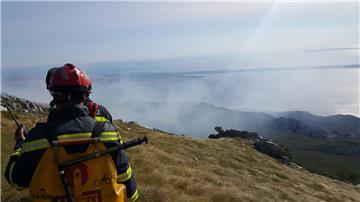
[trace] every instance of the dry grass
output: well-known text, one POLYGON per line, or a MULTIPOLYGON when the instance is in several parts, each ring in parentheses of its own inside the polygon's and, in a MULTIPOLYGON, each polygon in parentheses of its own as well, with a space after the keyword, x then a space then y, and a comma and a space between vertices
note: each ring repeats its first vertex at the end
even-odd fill
POLYGON ((132 148, 127 151, 136 174, 136 178, 140 189, 142 201, 360 201, 360 190, 343 183, 301 170, 294 169, 280 163, 273 159, 258 152, 249 146, 246 141, 229 139, 211 140, 197 139, 180 136, 173 136, 145 129, 135 124, 120 124, 124 138, 129 139, 146 134, 150 140, 150 144, 132 148))
MULTIPOLYGON (((227 139, 213 140, 197 139, 181 136, 175 136, 149 130, 135 124, 128 124, 117 122, 124 139, 128 140, 140 136, 146 135, 150 141, 148 145, 143 145, 128 149, 127 153, 134 171, 140 192, 140 201, 360 201, 360 189, 341 182, 336 181, 301 170, 294 169, 280 163, 273 159, 258 152, 252 148, 244 141, 227 139)), ((16 191, 11 190, 6 183, 2 183, 3 201, 20 201, 21 196, 26 196, 26 192, 20 192, 15 196, 16 191)), ((2 165, 6 164, 9 151, 9 147, 4 148, 4 140, 2 146, 2 165)), ((2 120, 2 137, 4 128, 9 129, 2 120)), ((13 146, 13 141, 6 145, 13 146)))

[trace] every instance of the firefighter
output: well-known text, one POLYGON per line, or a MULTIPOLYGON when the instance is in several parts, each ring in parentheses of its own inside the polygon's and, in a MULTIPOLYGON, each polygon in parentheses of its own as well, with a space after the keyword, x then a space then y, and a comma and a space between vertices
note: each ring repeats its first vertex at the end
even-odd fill
MULTIPOLYGON (((38 178, 48 172, 45 167, 53 162, 48 162, 42 161, 45 157, 52 146, 53 141, 60 140, 68 140, 86 138, 93 138, 95 126, 101 126, 99 136, 100 142, 108 148, 121 144, 122 140, 115 126, 108 122, 101 122, 97 121, 90 116, 88 108, 84 104, 88 96, 91 82, 88 76, 80 69, 72 65, 65 65, 64 67, 55 69, 50 77, 48 88, 55 102, 55 107, 49 116, 47 123, 39 123, 26 134, 24 134, 24 127, 19 127, 15 134, 16 145, 13 153, 10 158, 6 168, 5 176, 8 182, 15 188, 19 190, 30 187, 30 194, 33 198, 40 197, 31 193, 31 186, 44 186, 44 190, 40 189, 40 193, 46 193, 47 185, 42 185, 43 180, 49 182, 49 179, 40 179, 38 178)), ((115 180, 104 179, 112 187, 119 183, 126 185, 126 195, 128 200, 132 201, 136 201, 138 197, 138 193, 131 167, 129 165, 127 157, 124 151, 120 150, 107 158, 112 162, 106 162, 114 166, 115 180)), ((66 147, 66 153, 75 154, 84 152, 84 145, 71 145, 66 147)), ((102 184, 100 179, 97 184, 95 179, 94 183, 101 188, 102 184)), ((58 176, 50 176, 50 182, 58 176)), ((96 173, 94 172, 85 172, 88 173, 96 173)), ((104 198, 103 201, 108 201, 104 198)))
MULTIPOLYGON (((112 122, 112 116, 108 110, 103 106, 94 102, 90 98, 89 96, 91 92, 92 88, 92 84, 90 82, 90 86, 89 84, 86 94, 85 92, 86 98, 84 104, 88 109, 90 113, 90 115, 98 121, 107 121, 112 122)), ((52 73, 56 70, 60 68, 64 68, 65 66, 69 66, 74 67, 76 66, 70 63, 66 63, 63 67, 55 67, 48 70, 46 78, 46 86, 48 90, 49 88, 49 84, 52 73)), ((50 112, 51 112, 55 104, 55 103, 53 99, 50 103, 51 109, 50 107, 50 112)))

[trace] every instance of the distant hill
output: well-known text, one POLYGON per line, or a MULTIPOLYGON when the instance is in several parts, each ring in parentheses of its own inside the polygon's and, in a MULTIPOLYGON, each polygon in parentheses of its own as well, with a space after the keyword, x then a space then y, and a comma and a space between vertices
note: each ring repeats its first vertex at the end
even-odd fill
MULTIPOLYGON (((348 184, 311 173, 303 169, 289 167, 272 158, 258 152, 250 146, 248 142, 241 139, 223 139, 213 140, 193 138, 186 136, 170 135, 166 133, 145 128, 135 123, 128 123, 120 121, 115 121, 124 140, 128 140, 140 136, 146 135, 149 139, 149 144, 135 147, 126 151, 130 160, 139 190, 140 201, 254 201, 357 201, 360 197, 360 187, 348 184)), ((1 111, 1 133, 2 137, 1 148, 2 157, 1 168, 3 173, 8 159, 12 152, 14 143, 13 136, 15 125, 7 112, 1 111)), ((25 202, 30 201, 27 190, 19 192, 11 188, 3 178, 1 183, 2 201, 10 202, 21 201, 25 202)), ((47 117, 36 113, 15 112, 17 117, 29 127, 33 126, 38 119, 47 117)))
POLYGON ((321 116, 314 115, 308 112, 302 111, 292 111, 288 112, 276 113, 271 114, 277 117, 283 117, 299 121, 312 127, 316 127, 325 130, 328 138, 347 138, 360 137, 360 118, 350 115, 334 115, 325 117, 321 116))
POLYGON ((227 128, 231 128, 256 132, 266 137, 274 133, 278 134, 291 133, 310 137, 323 138, 360 138, 360 118, 349 115, 337 115, 325 117, 317 116, 307 112, 300 111, 277 113, 251 112, 240 111, 212 105, 204 102, 196 104, 192 103, 174 103, 144 102, 127 102, 119 105, 119 114, 123 114, 123 116, 157 128, 181 134, 184 133, 194 136, 201 137, 206 137, 211 133, 214 126, 218 125, 227 128))

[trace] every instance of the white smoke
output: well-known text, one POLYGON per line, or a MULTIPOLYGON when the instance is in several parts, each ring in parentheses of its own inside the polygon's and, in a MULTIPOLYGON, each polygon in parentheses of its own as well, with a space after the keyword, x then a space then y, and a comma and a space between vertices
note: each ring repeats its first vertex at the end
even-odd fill
MULTIPOLYGON (((226 73, 222 72, 172 73, 154 73, 148 72, 124 73, 119 69, 113 68, 111 72, 98 69, 90 71, 90 75, 93 79, 93 92, 91 97, 94 101, 107 107, 115 119, 134 120, 149 126, 169 129, 173 132, 182 133, 186 127, 199 128, 199 132, 206 129, 209 134, 216 123, 214 115, 204 113, 195 120, 186 120, 186 116, 195 113, 197 103, 205 102, 217 106, 246 111, 281 111, 304 110, 318 115, 349 114, 360 116, 359 95, 359 68, 318 69, 284 70, 267 70, 230 72, 226 73)), ((31 100, 46 103, 50 101, 51 97, 45 87, 44 79, 34 79, 26 80, 7 79, 3 79, 2 91, 11 94, 31 100)), ((47 71, 38 74, 45 76, 47 71)))

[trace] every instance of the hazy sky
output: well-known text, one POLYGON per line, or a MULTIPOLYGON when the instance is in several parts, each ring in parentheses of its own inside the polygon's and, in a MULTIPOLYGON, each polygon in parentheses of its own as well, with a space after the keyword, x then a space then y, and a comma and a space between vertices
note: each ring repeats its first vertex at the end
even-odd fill
POLYGON ((359 64, 359 3, 355 1, 351 3, 281 3, 277 2, 263 3, 178 3, 76 2, 2 2, 2 50, 2 68, 7 68, 43 65, 61 65, 66 61, 70 61, 76 64, 106 61, 113 61, 210 55, 225 54, 229 53, 238 55, 237 59, 230 63, 229 68, 243 67, 286 66, 351 64, 359 64))
POLYGON ((2 2, 1 14, 2 18, 2 87, 5 92, 36 101, 48 102, 51 98, 45 87, 44 78, 49 67, 58 66, 71 62, 85 69, 92 78, 94 89, 92 97, 106 106, 118 117, 122 114, 116 113, 118 101, 166 101, 171 103, 191 101, 195 103, 204 101, 229 108, 273 111, 304 110, 323 115, 342 113, 360 115, 359 86, 360 68, 348 69, 342 65, 359 64, 359 4, 356 0, 352 3, 295 3, 273 2, 199 3, 93 2, 64 2, 2 2), (246 72, 228 75, 224 74, 208 75, 197 79, 163 74, 141 74, 134 78, 123 74, 126 67, 130 71, 140 70, 144 72, 173 72, 218 69, 315 66, 320 65, 337 65, 344 68, 339 70, 325 69, 317 70, 266 72, 246 72))

